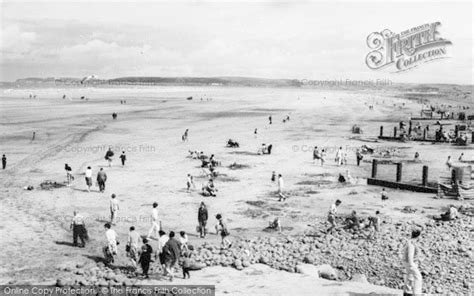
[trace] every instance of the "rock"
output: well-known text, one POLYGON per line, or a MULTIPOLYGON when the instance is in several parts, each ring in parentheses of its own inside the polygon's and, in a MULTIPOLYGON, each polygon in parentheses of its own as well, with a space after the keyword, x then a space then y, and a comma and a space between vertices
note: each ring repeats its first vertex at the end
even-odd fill
POLYGON ((313 264, 314 263, 314 259, 313 258, 309 256, 305 256, 303 259, 303 263, 309 264, 313 264))
POLYGON ((338 278, 336 270, 329 265, 328 264, 325 264, 317 266, 319 277, 322 278, 330 280, 337 280, 338 278))
POLYGON ((61 279, 57 279, 56 282, 56 286, 59 287, 64 287, 65 284, 63 280, 61 279))
POLYGON ((366 276, 363 274, 357 273, 352 275, 351 281, 363 283, 368 283, 366 276))
POLYGON ((249 267, 250 266, 250 262, 246 260, 242 262, 242 266, 245 267, 249 267))
POLYGON ((311 264, 305 264, 301 263, 296 265, 295 269, 297 273, 305 274, 306 275, 319 276, 318 271, 319 271, 317 267, 311 264))

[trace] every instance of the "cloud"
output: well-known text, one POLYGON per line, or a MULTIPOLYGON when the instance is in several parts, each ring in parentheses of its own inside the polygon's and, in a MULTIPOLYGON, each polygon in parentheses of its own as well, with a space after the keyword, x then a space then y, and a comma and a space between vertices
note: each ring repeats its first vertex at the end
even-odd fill
POLYGON ((33 48, 34 42, 36 41, 38 36, 35 32, 22 31, 18 25, 10 25, 1 29, 1 36, 2 46, 0 47, 0 51, 3 59, 16 59, 21 58, 28 54, 33 48))

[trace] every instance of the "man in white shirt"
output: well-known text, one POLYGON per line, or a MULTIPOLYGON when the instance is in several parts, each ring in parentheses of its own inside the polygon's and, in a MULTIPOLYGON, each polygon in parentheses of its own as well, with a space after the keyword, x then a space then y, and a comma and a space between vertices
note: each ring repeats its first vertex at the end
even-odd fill
POLYGON ((116 232, 112 229, 111 228, 111 224, 107 222, 104 226, 105 230, 106 228, 106 233, 105 233, 107 241, 107 245, 103 248, 105 258, 107 263, 113 263, 114 261, 114 256, 117 255, 118 250, 117 245, 117 236, 116 232))
POLYGON ((86 184, 88 188, 88 192, 90 192, 90 189, 92 185, 92 170, 90 166, 88 166, 85 172, 85 176, 86 184))
POLYGON ((137 267, 138 258, 138 254, 140 241, 140 236, 138 232, 136 231, 134 226, 131 226, 127 241, 127 243, 128 255, 132 263, 135 268, 137 267))
POLYGON ((423 281, 421 273, 418 268, 418 262, 420 251, 416 244, 417 239, 422 234, 420 229, 413 230, 411 235, 411 239, 407 241, 403 250, 403 256, 402 260, 406 270, 405 281, 404 293, 408 295, 422 295, 422 281, 423 281))
POLYGON ((287 196, 285 196, 283 192, 284 188, 284 182, 281 174, 279 174, 278 177, 278 194, 280 198, 279 201, 283 201, 286 200, 287 196))
POLYGON ((330 224, 330 226, 328 230, 327 229, 327 233, 332 233, 333 230, 336 226, 336 218, 337 210, 338 206, 342 203, 340 200, 336 200, 336 202, 335 203, 331 205, 328 215, 328 221, 330 224))
POLYGON ((148 234, 147 239, 150 239, 153 233, 158 239, 158 235, 160 230, 159 218, 158 213, 158 203, 156 202, 154 202, 151 216, 152 222, 152 226, 148 234))
POLYGON ((116 224, 114 222, 116 216, 119 209, 119 206, 118 201, 115 194, 112 194, 110 201, 110 205, 111 221, 110 223, 112 224, 116 224))

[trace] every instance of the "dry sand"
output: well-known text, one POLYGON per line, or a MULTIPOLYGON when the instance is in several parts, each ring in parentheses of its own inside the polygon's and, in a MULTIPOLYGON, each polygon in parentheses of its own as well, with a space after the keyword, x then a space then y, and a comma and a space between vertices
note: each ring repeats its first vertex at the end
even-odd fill
MULTIPOLYGON (((419 113, 420 103, 396 97, 397 93, 362 91, 328 91, 293 89, 194 87, 143 87, 139 88, 110 88, 3 90, 0 102, 1 118, 0 151, 8 156, 8 169, 1 172, 1 201, 0 214, 3 218, 1 228, 0 282, 33 282, 54 280, 57 274, 56 265, 69 260, 98 259, 105 239, 102 225, 109 219, 109 196, 116 193, 120 204, 119 219, 116 228, 120 241, 125 242, 129 226, 134 225, 141 234, 148 232, 151 203, 158 201, 164 230, 188 231, 192 245, 204 242, 195 235, 198 205, 203 200, 209 205, 211 229, 215 214, 223 213, 234 236, 250 237, 269 234, 261 232, 275 216, 280 216, 286 233, 295 234, 307 230, 315 217, 324 217, 331 203, 337 198, 343 201, 340 211, 346 214, 355 209, 364 216, 380 210, 387 219, 422 221, 430 214, 438 214, 447 204, 460 202, 452 200, 434 200, 432 194, 423 194, 387 189, 390 199, 383 209, 379 197, 380 187, 367 187, 362 179, 355 185, 341 186, 333 182, 317 187, 315 180, 324 173, 331 182, 348 168, 354 178, 367 178, 370 173, 370 163, 355 166, 355 148, 364 144, 402 147, 401 152, 406 159, 411 159, 417 150, 424 164, 430 165, 430 182, 449 174, 444 165, 447 154, 456 159, 462 151, 467 159, 474 159, 473 149, 443 145, 404 143, 368 143, 352 139, 351 126, 358 123, 364 131, 362 137, 375 139, 383 123, 388 134, 398 122, 419 113), (198 161, 187 158, 189 150, 202 150, 206 155, 214 154, 223 164, 217 170, 227 176, 214 182, 219 190, 217 197, 202 197, 197 189, 189 194, 185 189, 187 172, 194 175, 198 190, 205 181, 198 161), (72 248, 69 226, 73 210, 79 210, 87 219, 87 226, 92 240, 85 249, 72 248), (105 193, 99 194, 96 186, 90 194, 85 189, 84 170, 91 165, 95 174, 103 166, 108 175, 105 193), (39 185, 43 180, 65 181, 64 163, 72 167, 75 180, 71 186, 49 191, 40 190, 39 185), (276 184, 270 181, 272 171, 283 174, 290 200, 280 204, 275 196, 276 184), (328 146, 327 165, 323 167, 313 164, 311 146, 328 146), (348 166, 337 167, 333 161, 337 146, 342 146, 348 153, 348 166), (257 156, 256 152, 261 143, 274 144, 273 155, 257 156), (110 145, 116 154, 112 166, 108 168, 103 156, 110 145), (231 170, 226 167, 234 162, 249 165, 249 169, 231 170), (122 146, 127 152, 127 164, 122 167, 118 158, 122 146), (225 148, 229 137, 241 143, 238 149, 225 148), (400 211, 405 205, 418 209, 417 213, 408 214, 400 211), (189 141, 183 143, 180 136, 189 128, 189 141), (288 123, 281 123, 287 113, 292 118, 288 123), (27 185, 36 186, 34 191, 22 190, 27 185), (377 103, 374 110, 369 110, 365 104, 377 103), (26 98, 31 93, 38 95, 36 100, 26 98), (118 120, 112 120, 112 112, 118 112, 118 120), (273 115, 273 125, 268 124, 268 115, 273 115), (32 131, 36 131, 36 141, 31 141, 32 131), (66 93, 72 100, 60 99, 66 93), (121 99, 126 99, 128 104, 120 105, 121 99), (191 95, 195 98, 191 101, 184 99, 191 95), (86 96, 89 100, 79 100, 80 96, 86 96), (258 137, 252 133, 258 127, 258 137)), ((314 285, 326 293, 368 292, 356 285, 323 282, 301 275, 289 274, 259 266, 241 272, 227 268, 211 268, 195 273, 192 282, 217 283, 218 293, 243 294, 272 294, 284 288, 299 286, 298 294, 310 294, 314 285)), ((421 178, 421 164, 405 168, 404 179, 421 178)), ((394 180, 394 173, 381 169, 381 173, 394 180)), ((119 263, 127 264, 126 256, 121 256, 119 263)), ((211 235, 207 240, 217 241, 217 236, 211 235)))

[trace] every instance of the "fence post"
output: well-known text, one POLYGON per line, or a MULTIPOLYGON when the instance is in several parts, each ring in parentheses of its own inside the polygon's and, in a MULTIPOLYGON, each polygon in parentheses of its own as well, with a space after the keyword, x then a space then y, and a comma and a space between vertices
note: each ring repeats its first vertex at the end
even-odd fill
POLYGON ((377 159, 373 159, 372 164, 372 173, 371 177, 375 179, 377 175, 377 167, 378 163, 377 159))
POLYGON ((423 166, 422 177, 422 186, 427 186, 428 176, 428 166, 424 165, 426 166, 423 166))
POLYGON ((396 182, 401 182, 402 176, 402 164, 401 162, 396 164, 397 168, 396 173, 396 182))
POLYGON ((394 137, 393 135, 394 139, 397 135, 397 127, 394 127, 394 137))
POLYGON ((383 135, 383 126, 380 126, 380 137, 384 136, 383 135))

